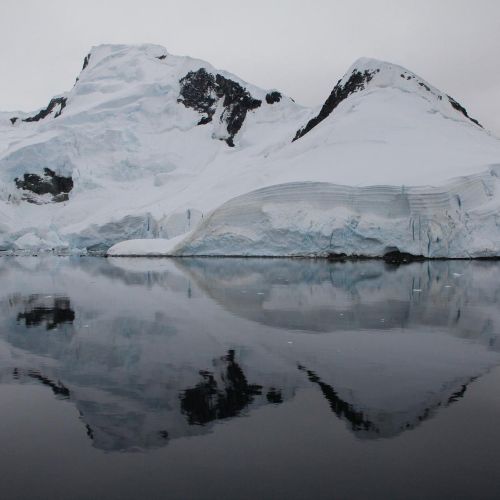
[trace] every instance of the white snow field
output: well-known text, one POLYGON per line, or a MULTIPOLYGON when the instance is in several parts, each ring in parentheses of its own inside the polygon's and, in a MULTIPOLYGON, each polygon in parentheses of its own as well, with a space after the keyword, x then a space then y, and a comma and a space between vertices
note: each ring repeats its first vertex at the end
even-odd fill
POLYGON ((47 107, 32 113, 0 112, 0 250, 6 252, 107 252, 111 255, 198 255, 325 256, 332 254, 379 256, 394 250, 429 257, 500 257, 500 141, 476 123, 456 101, 402 67, 370 59, 358 59, 336 86, 322 108, 304 108, 277 91, 260 89, 203 61, 171 55, 160 45, 102 45, 92 49, 72 90, 53 99, 47 107))

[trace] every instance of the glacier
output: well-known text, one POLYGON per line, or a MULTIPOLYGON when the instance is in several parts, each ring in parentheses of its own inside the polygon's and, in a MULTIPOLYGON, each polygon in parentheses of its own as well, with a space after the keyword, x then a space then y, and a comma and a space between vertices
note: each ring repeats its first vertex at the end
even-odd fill
POLYGON ((311 109, 300 105, 276 89, 261 89, 200 60, 172 55, 159 45, 102 45, 91 49, 73 88, 36 112, 0 112, 0 249, 3 253, 42 252, 121 255, 305 256, 358 255, 377 257, 396 251, 431 258, 500 257, 500 215, 499 206, 500 140, 486 130, 456 101, 404 67, 363 57, 354 63, 321 106, 311 109))

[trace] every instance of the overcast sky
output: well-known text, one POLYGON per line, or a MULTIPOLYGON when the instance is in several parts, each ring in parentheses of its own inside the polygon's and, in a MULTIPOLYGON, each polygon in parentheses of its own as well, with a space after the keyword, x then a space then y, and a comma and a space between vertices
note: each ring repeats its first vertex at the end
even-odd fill
POLYGON ((322 103, 335 83, 357 58, 363 56, 374 57, 403 65, 461 102, 473 116, 500 137, 500 0, 359 0, 355 2, 329 0, 5 0, 0 0, 0 110, 33 110, 45 105, 52 96, 70 89, 81 69, 83 58, 92 46, 102 43, 157 43, 165 46, 169 52, 205 59, 217 67, 233 72, 243 79, 265 88, 278 88, 302 104, 317 105, 322 103))

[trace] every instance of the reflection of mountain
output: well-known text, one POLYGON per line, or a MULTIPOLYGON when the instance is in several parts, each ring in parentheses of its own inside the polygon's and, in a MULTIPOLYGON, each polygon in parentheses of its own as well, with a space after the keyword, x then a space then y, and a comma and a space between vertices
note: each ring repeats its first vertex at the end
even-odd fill
POLYGON ((378 430, 375 426, 374 423, 366 418, 362 411, 355 410, 353 406, 339 397, 334 388, 330 385, 323 382, 312 370, 311 371, 300 365, 298 365, 299 370, 306 372, 309 381, 318 385, 324 397, 328 402, 332 411, 340 418, 347 420, 351 425, 352 431, 374 431, 378 434, 378 430))
MULTIPOLYGON (((202 425, 215 420, 238 416, 240 412, 252 403, 256 397, 262 395, 263 387, 257 384, 249 384, 243 370, 235 360, 234 350, 230 350, 227 355, 220 359, 224 367, 221 374, 221 378, 219 382, 215 378, 214 373, 209 371, 199 371, 202 379, 196 386, 185 390, 181 394, 181 408, 191 425, 202 425)), ((269 390, 274 403, 279 399, 280 392, 273 388, 269 390)))
POLYGON ((325 399, 330 410, 359 438, 392 437, 414 427, 443 407, 462 397, 467 383, 500 362, 496 348, 499 329, 500 269, 492 263, 429 262, 388 269, 382 262, 334 263, 292 260, 188 259, 180 261, 138 259, 116 261, 95 259, 13 259, 0 261, 3 288, 0 292, 0 362, 23 383, 40 383, 76 405, 94 446, 102 450, 119 451, 159 447, 176 438, 208 433, 218 421, 250 413, 260 406, 288 402, 299 389, 312 388, 325 399), (320 335, 303 335, 315 332, 333 333, 320 335))
POLYGON ((460 385, 459 389, 453 391, 447 399, 446 396, 446 390, 443 390, 443 396, 440 401, 431 406, 422 409, 421 414, 411 415, 411 419, 405 420, 406 414, 398 423, 389 415, 380 414, 371 416, 369 410, 366 414, 361 410, 357 410, 354 406, 347 401, 342 399, 334 388, 334 387, 324 382, 311 370, 299 365, 299 370, 304 371, 307 375, 309 381, 318 386, 329 405, 333 413, 339 418, 349 423, 351 430, 356 433, 359 437, 374 438, 381 437, 391 437, 415 427, 432 416, 439 407, 444 407, 456 402, 463 398, 469 383, 473 381, 475 377, 471 378, 468 382, 460 385))
MULTIPOLYGON (((146 398, 142 400, 136 395, 134 400, 120 402, 117 397, 118 387, 108 394, 103 393, 99 398, 99 391, 106 391, 106 387, 95 387, 94 400, 88 398, 89 390, 73 384, 70 389, 58 379, 52 378, 36 370, 13 368, 12 373, 12 380, 22 383, 37 382, 50 389, 57 398, 69 400, 75 403, 86 428, 87 435, 97 447, 109 451, 119 451, 162 446, 171 438, 207 432, 211 428, 207 425, 220 420, 236 417, 246 410, 254 407, 282 402, 282 391, 274 387, 265 388, 261 385, 248 383, 244 370, 237 361, 234 350, 230 350, 226 355, 212 360, 213 371, 199 370, 202 381, 189 388, 176 387, 171 391, 165 390, 163 401, 158 400, 154 403, 146 398), (191 426, 207 426, 205 430, 191 426), (137 412, 137 403, 144 407, 137 412)), ((158 380, 157 384, 161 385, 162 380, 158 380)))

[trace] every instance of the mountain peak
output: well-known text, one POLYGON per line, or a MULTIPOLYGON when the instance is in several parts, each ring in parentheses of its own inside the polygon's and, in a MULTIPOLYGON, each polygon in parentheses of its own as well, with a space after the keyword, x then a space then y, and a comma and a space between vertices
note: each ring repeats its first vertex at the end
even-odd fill
POLYGON ((139 54, 151 57, 157 57, 169 54, 164 46, 156 44, 144 43, 146 44, 100 44, 92 47, 89 53, 95 61, 100 60, 110 56, 125 56, 129 54, 139 55, 139 54))
POLYGON ((431 103, 435 110, 448 118, 464 118, 478 126, 482 127, 477 120, 470 117, 465 108, 454 99, 433 86, 419 76, 403 67, 392 63, 366 57, 362 57, 355 61, 341 79, 337 83, 318 114, 314 117, 302 128, 298 130, 293 140, 295 141, 306 134, 331 114, 338 105, 347 99, 353 94, 368 90, 392 88, 420 97, 431 103))

